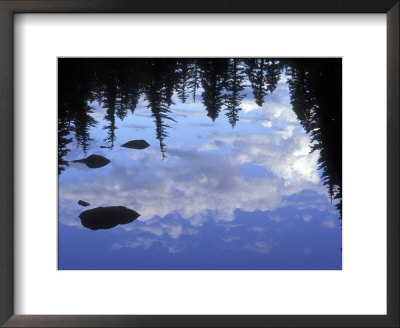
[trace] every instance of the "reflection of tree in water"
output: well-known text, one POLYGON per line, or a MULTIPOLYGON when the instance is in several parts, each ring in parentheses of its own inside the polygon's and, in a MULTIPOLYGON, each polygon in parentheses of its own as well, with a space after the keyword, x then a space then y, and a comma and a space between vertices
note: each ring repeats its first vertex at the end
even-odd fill
POLYGON ((69 152, 68 145, 72 140, 69 133, 74 133, 75 139, 86 155, 89 148, 89 144, 93 139, 90 138, 89 131, 91 127, 96 125, 96 122, 89 114, 93 112, 88 103, 92 98, 91 71, 90 67, 79 61, 69 60, 63 63, 63 69, 59 69, 58 82, 59 87, 58 102, 58 145, 59 173, 65 169, 68 164, 63 158, 69 152))
POLYGON ((162 158, 166 157, 165 139, 168 135, 169 126, 166 121, 173 121, 170 108, 175 91, 179 100, 184 103, 191 97, 195 102, 197 89, 202 88, 201 97, 208 115, 214 122, 223 110, 233 128, 239 120, 245 85, 250 86, 257 106, 262 106, 266 97, 275 91, 282 72, 285 71, 289 87, 292 107, 304 129, 312 137, 311 151, 320 151, 319 164, 323 183, 327 186, 331 198, 338 202, 336 206, 341 213, 341 61, 337 59, 280 59, 260 58, 175 59, 169 58, 142 59, 59 59, 59 135, 59 174, 68 164, 63 158, 69 152, 68 145, 72 140, 71 133, 75 135, 75 139, 86 155, 92 140, 89 134, 89 129, 97 123, 91 115, 92 111, 89 103, 95 99, 106 108, 107 135, 106 139, 112 148, 115 142, 116 116, 122 121, 128 114, 128 109, 133 114, 141 96, 145 97, 156 126, 156 136, 159 141, 162 158))
POLYGON ((108 77, 106 84, 106 87, 104 95, 104 106, 106 109, 106 114, 104 119, 109 123, 103 128, 107 130, 107 136, 103 141, 109 142, 111 149, 113 148, 115 139, 116 139, 115 134, 116 124, 115 126, 116 106, 116 86, 115 81, 112 77, 108 77))
POLYGON ((266 61, 265 57, 260 59, 247 59, 248 65, 247 70, 246 70, 249 82, 251 83, 251 86, 255 100, 258 106, 262 106, 264 101, 264 97, 267 93, 266 74, 266 61))
POLYGON ((200 86, 200 72, 199 61, 197 60, 192 60, 192 63, 189 64, 189 77, 188 86, 189 92, 192 96, 193 102, 196 102, 196 94, 197 90, 200 86))
POLYGON ((159 142, 163 160, 166 157, 164 140, 168 135, 167 130, 170 126, 165 123, 165 120, 175 121, 167 114, 171 112, 168 104, 173 102, 171 100, 172 94, 170 90, 170 83, 175 80, 170 76, 171 72, 175 72, 171 69, 175 67, 174 63, 168 60, 164 61, 160 60, 150 64, 145 89, 144 87, 145 98, 148 102, 148 108, 150 108, 156 124, 156 135, 159 142))
POLYGON ((279 81, 281 74, 281 66, 279 61, 274 59, 268 61, 266 65, 266 77, 267 89, 271 94, 276 88, 277 84, 279 81))
POLYGON ((289 85, 292 107, 305 130, 311 135, 312 146, 311 151, 320 150, 320 156, 318 162, 322 177, 323 182, 328 188, 331 199, 335 199, 339 201, 336 205, 341 217, 342 203, 342 193, 341 189, 342 175, 342 130, 341 126, 342 118, 342 78, 341 61, 331 60, 332 61, 313 59, 315 60, 304 60, 296 65, 289 65, 289 85))
POLYGON ((241 102, 244 97, 243 91, 244 87, 243 83, 245 78, 244 71, 242 64, 240 59, 235 58, 230 60, 227 69, 226 92, 225 101, 226 110, 226 114, 228 118, 230 124, 234 127, 239 119, 239 114, 241 102))
POLYGON ((178 61, 177 59, 177 64, 176 71, 177 75, 176 90, 178 98, 180 99, 182 103, 185 103, 188 98, 189 94, 188 93, 188 84, 190 71, 189 70, 188 59, 179 59, 178 61))
POLYGON ((200 59, 201 69, 201 85, 204 90, 202 94, 203 103, 205 107, 207 112, 207 116, 211 118, 214 122, 217 117, 218 117, 223 105, 224 99, 223 91, 225 84, 227 73, 228 63, 228 59, 200 59))
POLYGON ((70 131, 69 123, 63 118, 59 118, 58 121, 58 171, 59 175, 64 169, 65 171, 65 166, 68 166, 68 162, 64 159, 65 155, 70 151, 67 147, 67 146, 71 141, 72 143, 72 138, 68 138, 70 131))

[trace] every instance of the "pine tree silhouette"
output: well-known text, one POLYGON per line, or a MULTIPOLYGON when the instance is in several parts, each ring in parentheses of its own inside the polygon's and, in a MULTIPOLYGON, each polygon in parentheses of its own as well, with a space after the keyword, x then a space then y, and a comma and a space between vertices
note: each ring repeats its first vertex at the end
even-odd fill
POLYGON ((203 103, 206 107, 207 115, 214 121, 218 117, 224 102, 223 90, 225 86, 226 79, 226 75, 228 64, 228 59, 201 59, 200 62, 202 70, 201 75, 201 83, 204 90, 202 94, 203 103))
POLYGON ((145 88, 145 99, 149 102, 148 108, 150 108, 153 117, 156 124, 156 136, 159 141, 162 158, 165 159, 166 155, 166 147, 164 141, 164 139, 168 136, 167 129, 171 127, 165 123, 165 120, 176 121, 168 115, 171 112, 169 108, 168 103, 171 101, 167 92, 167 84, 165 79, 159 78, 165 73, 167 73, 170 67, 168 61, 163 61, 159 60, 152 63, 149 67, 149 71, 148 82, 145 88))
POLYGON ((245 95, 241 93, 244 89, 243 83, 245 78, 244 71, 241 61, 235 58, 230 60, 227 71, 226 90, 225 101, 226 111, 226 115, 228 118, 230 124, 234 127, 239 118, 238 112, 241 110, 240 106, 241 102, 245 95))
POLYGON ((310 134, 312 143, 311 152, 318 150, 320 153, 318 161, 318 168, 321 172, 321 179, 323 184, 327 186, 330 198, 337 200, 336 208, 338 209, 341 219, 342 215, 342 148, 341 124, 342 118, 341 61, 333 59, 331 61, 314 59, 316 60, 303 60, 294 65, 292 63, 288 71, 290 77, 288 81, 291 97, 292 108, 305 130, 310 134))

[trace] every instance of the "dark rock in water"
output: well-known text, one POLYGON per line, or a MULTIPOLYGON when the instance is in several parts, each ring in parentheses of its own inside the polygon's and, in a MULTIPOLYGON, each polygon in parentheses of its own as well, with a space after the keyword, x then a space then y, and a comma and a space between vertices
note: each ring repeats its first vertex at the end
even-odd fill
POLYGON ((85 207, 90 205, 90 204, 84 201, 80 200, 79 199, 78 204, 81 206, 85 206, 85 207))
POLYGON ((83 159, 71 161, 77 163, 82 163, 86 164, 89 168, 99 168, 104 166, 110 163, 110 160, 102 156, 98 155, 91 155, 88 157, 83 159))
POLYGON ((136 149, 144 149, 150 146, 145 140, 132 140, 122 145, 122 147, 136 149))
POLYGON ((99 207, 82 212, 79 217, 83 226, 92 230, 105 229, 109 229, 115 227, 120 224, 126 224, 132 222, 140 216, 136 211, 129 209, 123 206, 113 206, 109 207, 99 207))

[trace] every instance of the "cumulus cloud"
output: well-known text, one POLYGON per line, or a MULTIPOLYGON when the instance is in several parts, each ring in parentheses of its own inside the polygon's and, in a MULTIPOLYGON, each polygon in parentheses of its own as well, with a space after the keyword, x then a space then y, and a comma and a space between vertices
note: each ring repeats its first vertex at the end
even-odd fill
POLYGON ((106 114, 106 109, 101 106, 97 101, 95 101, 88 104, 91 108, 92 109, 92 113, 90 113, 90 116, 94 118, 96 121, 100 121, 104 119, 104 117, 106 114))
POLYGON ((147 225, 139 227, 139 230, 145 232, 149 232, 155 235, 160 237, 161 236, 164 234, 164 231, 161 226, 147 225))
POLYGON ((174 116, 190 118, 188 117, 195 117, 204 116, 204 106, 203 108, 201 104, 200 106, 188 105, 189 106, 185 109, 182 109, 182 107, 176 108, 173 109, 174 115, 174 116))
POLYGON ((153 244, 159 242, 159 240, 154 238, 147 238, 138 236, 135 240, 122 242, 115 243, 112 245, 112 249, 119 250, 117 249, 126 248, 133 248, 140 247, 146 249, 150 248, 153 244))
POLYGON ((225 230, 230 231, 232 229, 233 229, 243 226, 243 224, 241 223, 227 223, 223 222, 225 223, 218 223, 218 226, 220 226, 224 228, 225 230))
POLYGON ((218 145, 215 143, 206 143, 202 144, 199 148, 198 147, 199 151, 210 151, 219 149, 218 145))
POLYGON ((282 135, 282 131, 278 131, 277 133, 268 135, 262 134, 256 134, 240 136, 234 135, 220 135, 214 136, 214 140, 231 145, 232 150, 231 153, 233 160, 241 164, 246 163, 251 163, 263 166, 276 175, 285 180, 286 186, 295 185, 299 183, 309 182, 316 185, 319 181, 319 177, 317 171, 317 165, 318 153, 316 152, 310 154, 309 137, 304 134, 299 132, 289 138, 282 135))
MULTIPOLYGON (((283 205, 282 197, 294 194, 306 189, 314 190, 320 192, 325 189, 319 184, 317 169, 317 153, 309 154, 309 138, 298 131, 286 139, 279 132, 268 135, 258 134, 243 135, 221 134, 211 136, 213 142, 203 143, 195 149, 193 145, 187 149, 183 146, 169 147, 168 158, 160 164, 159 155, 155 148, 128 155, 137 162, 133 165, 119 165, 118 161, 112 160, 110 174, 102 175, 88 174, 87 178, 83 177, 79 183, 67 182, 60 183, 60 197, 71 201, 81 197, 95 206, 112 206, 116 204, 130 208, 141 214, 138 220, 146 221, 155 216, 163 217, 175 211, 183 218, 189 220, 193 226, 201 226, 211 210, 217 221, 231 221, 235 219, 234 211, 239 208, 246 212, 273 210, 283 205), (245 163, 251 163, 265 167, 272 175, 248 181, 241 175, 240 166, 245 163), (226 144, 225 150, 212 155, 205 150, 217 148, 226 144)), ((169 232, 177 237, 180 231, 176 228, 169 232)), ((116 158, 123 158, 124 154, 119 149, 116 158)))
POLYGON ((281 222, 285 220, 286 219, 278 215, 270 215, 269 218, 272 221, 277 222, 281 222))
POLYGON ((170 236, 175 239, 179 238, 179 237, 183 232, 183 230, 182 225, 178 224, 165 223, 161 223, 161 226, 165 229, 169 236, 170 236))
POLYGON ((122 241, 116 242, 110 247, 114 250, 117 250, 125 248, 131 248, 148 249, 155 245, 159 245, 164 248, 171 253, 178 253, 184 251, 186 248, 185 243, 177 242, 176 238, 169 239, 167 238, 162 238, 150 237, 143 235, 138 235, 133 238, 122 241))
POLYGON ((259 241, 254 241, 254 242, 246 244, 244 247, 244 249, 246 249, 256 251, 256 252, 265 254, 270 252, 272 249, 272 244, 271 242, 259 241))
POLYGON ((184 249, 185 251, 185 247, 181 245, 173 245, 168 247, 168 251, 171 253, 178 253, 183 251, 184 249))
POLYGON ((232 242, 241 240, 241 238, 237 236, 229 236, 227 237, 223 237, 222 240, 226 243, 232 243, 232 242))
POLYGON ((262 233, 266 231, 267 231, 266 227, 258 226, 252 226, 254 227, 249 227, 248 229, 249 231, 262 233))
POLYGON ((254 100, 251 100, 246 98, 242 100, 241 105, 242 110, 246 113, 249 113, 260 108, 256 103, 254 100))
POLYGON ((272 127, 272 122, 268 120, 265 120, 260 123, 265 127, 269 128, 272 127))
POLYGON ((329 218, 330 219, 325 219, 323 222, 324 225, 329 228, 333 228, 337 225, 335 225, 335 221, 333 219, 329 218))

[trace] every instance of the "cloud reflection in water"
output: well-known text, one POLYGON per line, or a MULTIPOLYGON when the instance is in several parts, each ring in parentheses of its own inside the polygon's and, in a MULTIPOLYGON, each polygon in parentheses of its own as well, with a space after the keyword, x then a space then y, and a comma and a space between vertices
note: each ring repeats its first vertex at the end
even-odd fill
MULTIPOLYGON (((260 269, 341 269, 341 231, 333 228, 337 214, 320 179, 317 168, 318 152, 310 153, 310 140, 291 110, 287 86, 282 80, 273 94, 268 96, 262 107, 254 106, 252 98, 244 99, 243 111, 233 130, 224 116, 212 123, 201 106, 177 103, 171 107, 172 112, 179 112, 171 126, 168 142, 168 157, 161 161, 153 130, 141 128, 150 126, 152 118, 145 106, 139 106, 133 114, 125 118, 123 123, 118 120, 117 140, 145 139, 151 146, 139 151, 116 147, 105 153, 112 161, 108 166, 92 171, 73 164, 60 176, 59 191, 60 232, 72 229, 87 243, 99 243, 96 237, 85 233, 80 225, 78 199, 86 199, 91 208, 116 205, 134 209, 142 215, 133 222, 102 233, 107 235, 102 241, 103 260, 98 259, 83 263, 90 256, 83 251, 81 260, 74 260, 68 253, 69 241, 60 234, 60 259, 60 268, 105 268, 105 258, 112 257, 121 259, 113 264, 115 269, 260 269), (249 164, 263 169, 259 170, 245 169, 249 164)), ((104 130, 98 126, 92 128, 92 135, 103 138, 104 130)), ((83 155, 78 149, 71 149, 66 159, 83 155)))

